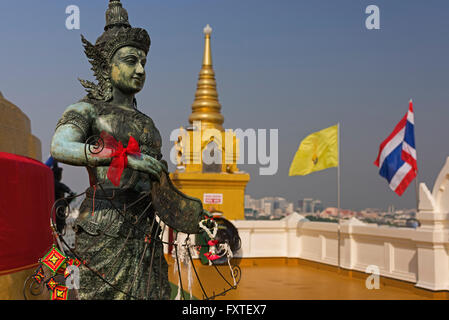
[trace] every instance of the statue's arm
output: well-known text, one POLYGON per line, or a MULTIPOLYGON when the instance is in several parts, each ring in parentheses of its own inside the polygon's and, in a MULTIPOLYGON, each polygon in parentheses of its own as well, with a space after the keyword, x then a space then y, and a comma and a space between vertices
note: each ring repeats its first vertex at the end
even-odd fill
POLYGON ((69 165, 78 166, 106 166, 110 164, 111 160, 110 158, 101 158, 92 156, 88 150, 85 154, 85 144, 82 139, 79 129, 69 124, 67 124, 59 127, 56 131, 53 137, 51 145, 51 155, 58 161, 69 165))
POLYGON ((76 166, 105 166, 110 164, 111 160, 110 158, 101 158, 92 156, 89 152, 85 153, 85 142, 88 137, 92 120, 92 105, 81 102, 68 107, 59 121, 52 139, 51 146, 51 155, 57 160, 63 163, 76 166))

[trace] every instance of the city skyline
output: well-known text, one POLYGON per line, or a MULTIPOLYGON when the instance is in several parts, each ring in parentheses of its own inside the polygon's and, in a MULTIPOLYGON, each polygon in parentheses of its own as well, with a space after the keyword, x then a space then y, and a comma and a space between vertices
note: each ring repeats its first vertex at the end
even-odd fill
MULTIPOLYGON (((288 204, 293 204, 293 209, 298 213, 309 213, 320 212, 324 211, 328 209, 337 209, 335 206, 331 206, 317 198, 298 197, 297 199, 288 199, 281 196, 269 196, 257 198, 252 197, 252 195, 247 193, 245 196, 245 201, 248 197, 252 201, 257 201, 264 200, 275 201, 281 199, 288 204), (318 209, 309 211, 299 210, 305 206, 309 207, 311 203, 314 203, 312 207, 315 208, 316 204, 318 209), (306 202, 310 203, 306 205, 301 205, 302 202, 306 202)), ((340 208, 341 211, 346 211, 350 210, 356 212, 380 212, 389 213, 399 211, 416 211, 416 208, 412 206, 410 207, 396 207, 393 205, 389 205, 385 208, 373 207, 367 207, 356 210, 349 208, 340 208)), ((249 208, 252 206, 246 206, 246 201, 245 204, 245 208, 249 208)))
POLYGON ((374 224, 378 226, 384 226, 402 228, 415 228, 419 227, 421 222, 416 218, 417 210, 415 209, 394 208, 394 206, 389 206, 387 211, 377 208, 366 208, 362 210, 354 210, 342 208, 328 207, 318 199, 306 198, 291 202, 281 197, 266 197, 259 199, 254 199, 249 195, 245 195, 245 220, 283 220, 306 219, 310 221, 328 222, 335 223, 339 222, 344 223, 350 222, 360 224, 374 224))
MULTIPOLYGON (((341 207, 356 210, 363 208, 386 208, 391 205, 400 208, 413 208, 416 204, 414 182, 401 198, 392 192, 373 164, 380 144, 406 112, 409 99, 413 98, 416 117, 416 139, 418 159, 418 180, 432 186, 448 154, 449 146, 447 120, 449 116, 447 83, 449 42, 446 38, 449 28, 446 14, 449 10, 449 3, 437 0, 431 7, 419 1, 392 3, 384 0, 352 2, 324 0, 312 3, 296 1, 229 1, 225 2, 197 0, 188 2, 174 1, 135 2, 123 0, 123 4, 130 13, 132 26, 148 28, 152 41, 147 70, 148 76, 144 90, 137 97, 140 109, 151 117, 161 132, 164 158, 168 160, 173 143, 169 139, 171 131, 181 126, 187 126, 203 52, 203 27, 209 23, 212 28, 212 53, 225 129, 279 129, 279 168, 274 176, 259 176, 260 165, 239 165, 240 169, 252 174, 245 193, 257 198, 279 196, 291 199, 302 197, 318 198, 330 206, 337 206, 337 180, 335 168, 302 177, 288 177, 288 169, 301 140, 311 133, 341 122, 341 207), (372 3, 378 5, 381 13, 380 30, 366 30, 365 25, 365 8, 372 3)), ((58 1, 39 3, 29 0, 0 3, 1 12, 9 12, 0 23, 0 38, 8 49, 1 52, 0 92, 30 117, 33 132, 42 142, 43 161, 48 156, 50 140, 57 122, 65 108, 83 97, 85 93, 76 78, 92 79, 90 67, 82 49, 80 33, 92 42, 102 33, 106 1, 58 1), (80 6, 81 30, 66 30, 66 7, 73 4, 80 6)), ((77 192, 83 192, 88 183, 86 169, 64 166, 64 182, 77 192)), ((175 166, 169 162, 169 168, 172 172, 175 166)))

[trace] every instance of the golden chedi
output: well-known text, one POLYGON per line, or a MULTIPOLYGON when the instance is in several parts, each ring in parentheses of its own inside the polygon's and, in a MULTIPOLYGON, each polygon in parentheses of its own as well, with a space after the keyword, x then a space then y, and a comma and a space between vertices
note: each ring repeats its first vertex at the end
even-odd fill
POLYGON ((191 113, 189 120, 190 126, 185 129, 181 127, 179 131, 178 139, 175 143, 177 170, 170 175, 173 182, 183 193, 202 200, 204 208, 211 212, 222 212, 225 218, 231 220, 244 220, 244 200, 245 188, 250 178, 249 174, 239 171, 237 164, 239 153, 238 140, 234 132, 223 128, 224 117, 221 113, 221 106, 218 99, 215 76, 212 63, 211 44, 211 36, 212 30, 208 24, 204 29, 205 39, 203 60, 191 113))
POLYGON ((2 115, 0 119, 0 152, 5 152, 29 157, 41 161, 42 156, 41 153, 41 141, 31 133, 31 124, 29 118, 16 106, 4 98, 0 92, 0 114, 2 115))

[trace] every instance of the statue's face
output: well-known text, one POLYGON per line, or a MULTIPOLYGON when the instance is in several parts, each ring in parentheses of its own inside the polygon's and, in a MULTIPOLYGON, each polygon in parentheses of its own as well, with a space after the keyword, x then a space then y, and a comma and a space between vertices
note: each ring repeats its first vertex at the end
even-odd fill
POLYGON ((112 85, 124 93, 129 94, 134 94, 139 92, 143 88, 146 77, 145 69, 144 69, 146 62, 146 53, 142 50, 131 46, 127 46, 120 49, 115 53, 111 61, 111 73, 110 77, 112 85))

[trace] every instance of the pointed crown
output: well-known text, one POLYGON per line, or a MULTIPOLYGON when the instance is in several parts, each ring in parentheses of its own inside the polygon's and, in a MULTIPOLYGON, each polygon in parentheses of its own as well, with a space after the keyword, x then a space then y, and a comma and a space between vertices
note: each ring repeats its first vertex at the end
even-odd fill
POLYGON ((128 14, 126 9, 124 9, 120 1, 121 0, 110 0, 108 9, 106 12, 106 22, 105 31, 115 26, 131 27, 128 21, 128 14))

